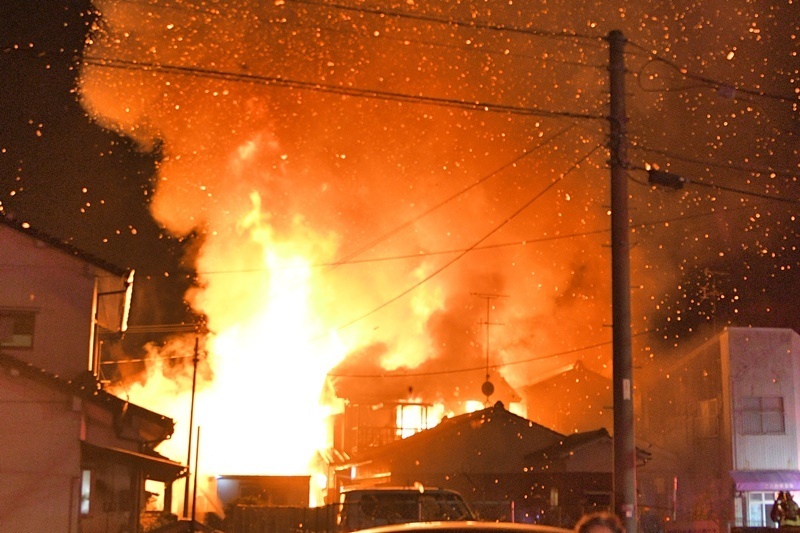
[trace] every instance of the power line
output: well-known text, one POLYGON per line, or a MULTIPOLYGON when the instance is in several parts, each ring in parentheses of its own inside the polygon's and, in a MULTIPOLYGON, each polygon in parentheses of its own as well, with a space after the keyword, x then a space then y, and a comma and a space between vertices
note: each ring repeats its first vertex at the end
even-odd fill
MULTIPOLYGON (((637 148, 642 151, 656 153, 670 158, 689 163, 698 164, 709 167, 715 167, 730 170, 736 170, 756 174, 786 175, 791 178, 793 174, 789 171, 782 171, 770 168, 766 169, 759 169, 752 167, 739 166, 727 164, 715 163, 709 161, 683 157, 661 150, 655 150, 642 147, 637 148)), ((691 182, 692 184, 738 194, 755 198, 760 198, 772 201, 787 203, 795 205, 800 205, 800 200, 746 190, 738 188, 702 180, 688 178, 681 175, 684 182, 691 182)), ((632 170, 647 171, 647 169, 642 167, 628 167, 632 170)))
MULTIPOLYGON (((439 255, 459 254, 466 251, 478 251, 517 246, 525 246, 531 244, 586 237, 594 235, 610 233, 610 228, 602 228, 594 230, 520 240, 509 242, 474 246, 468 249, 462 248, 419 252, 397 255, 360 259, 349 259, 343 262, 321 263, 310 265, 316 268, 336 266, 372 263, 421 258, 439 255)), ((674 223, 712 216, 721 216, 721 211, 711 213, 701 213, 646 221, 630 225, 631 229, 674 223)), ((206 276, 253 273, 259 273, 267 271, 266 267, 247 269, 204 271, 198 273, 206 276)), ((749 209, 746 205, 725 210, 728 212, 749 209)), ((650 184, 634 180, 639 184, 650 188, 650 184)))
POLYGON ((330 264, 332 266, 349 263, 350 260, 360 255, 365 251, 382 242, 447 204, 451 202, 493 177, 499 174, 505 170, 514 166, 523 159, 533 154, 540 148, 550 143, 574 127, 574 124, 559 131, 546 139, 530 150, 525 149, 522 154, 503 165, 497 169, 473 182, 460 190, 454 194, 435 204, 418 215, 410 219, 364 245, 344 257, 330 264))
MULTIPOLYGON (((375 379, 373 378, 397 378, 424 377, 482 371, 486 370, 484 366, 476 366, 457 369, 450 369, 437 371, 415 372, 392 373, 370 374, 349 374, 328 372, 327 376, 331 377, 375 379)), ((536 362, 590 350, 611 345, 612 341, 604 341, 604 342, 546 355, 491 365, 496 369, 536 362)))
MULTIPOLYGON (((369 374, 360 374, 338 373, 330 372, 326 375, 330 377, 352 378, 354 379, 397 378, 424 377, 481 371, 484 370, 484 366, 476 366, 457 369, 451 369, 436 371, 391 373, 369 374)), ((502 368, 524 364, 539 362, 544 360, 573 354, 604 347, 613 344, 610 340, 572 349, 540 356, 505 362, 493 365, 494 368, 502 368)), ((649 329, 641 332, 633 334, 633 338, 653 333, 649 329)))
POLYGON ((486 23, 475 20, 464 21, 455 19, 448 19, 419 13, 403 12, 383 9, 379 6, 370 7, 358 6, 351 6, 330 2, 323 2, 315 0, 287 0, 290 2, 348 11, 372 14, 382 16, 400 18, 448 25, 452 26, 508 32, 544 37, 563 39, 563 38, 582 39, 601 42, 605 40, 605 36, 584 34, 574 32, 545 30, 530 28, 522 28, 511 25, 486 23))
MULTIPOLYGON (((573 61, 558 60, 552 57, 544 58, 522 53, 503 50, 476 45, 466 46, 447 44, 405 37, 393 37, 382 31, 376 38, 395 41, 405 44, 413 43, 428 46, 432 48, 446 48, 467 51, 472 51, 537 60, 598 70, 606 70, 606 65, 594 65, 573 61)), ((437 22, 441 24, 480 29, 489 29, 508 32, 525 33, 529 35, 556 38, 578 38, 601 41, 603 38, 599 36, 584 35, 573 32, 556 32, 512 27, 500 24, 486 24, 479 26, 468 21, 460 21, 431 16, 426 16, 427 22, 437 22)), ((388 16, 398 18, 421 19, 418 15, 394 11, 383 10, 379 7, 373 9, 335 4, 298 0, 294 3, 302 3, 329 10, 335 9, 359 12, 378 16, 384 19, 388 16)), ((171 5, 157 0, 118 0, 129 4, 180 11, 199 12, 214 16, 225 16, 231 19, 230 13, 215 9, 207 9, 196 6, 171 5)), ((309 26, 299 19, 292 22, 296 25, 335 33, 357 35, 356 31, 336 29, 329 26, 323 28, 319 25, 309 26)), ((254 15, 247 18, 258 20, 254 15)), ((248 10, 244 15, 252 15, 248 10)), ((276 22, 284 23, 283 19, 276 22)))
POLYGON ((85 56, 84 63, 107 68, 161 72, 188 76, 248 83, 270 85, 356 97, 457 108, 473 111, 495 112, 527 116, 562 117, 577 119, 606 120, 604 116, 562 111, 543 110, 535 108, 477 101, 469 101, 409 94, 378 90, 339 86, 272 76, 266 76, 249 73, 241 73, 196 67, 183 66, 91 56, 85 56))
MULTIPOLYGON (((730 83, 723 82, 709 77, 693 73, 686 68, 680 66, 676 63, 661 56, 632 41, 627 41, 630 45, 646 53, 651 59, 650 63, 655 62, 663 63, 686 78, 700 82, 704 85, 712 87, 721 94, 731 97, 735 97, 735 93, 739 93, 782 101, 788 103, 797 103, 798 99, 797 97, 790 96, 749 89, 730 83)), ((643 71, 647 64, 639 71, 643 71)), ((685 89, 690 87, 680 88, 685 89)))
POLYGON ((738 165, 734 165, 727 163, 716 163, 710 160, 693 158, 688 157, 665 150, 650 148, 641 144, 633 144, 628 148, 635 150, 661 155, 673 159, 685 162, 720 168, 727 170, 734 170, 746 172, 754 174, 768 174, 785 175, 791 177, 795 175, 791 170, 782 170, 771 168, 761 168, 738 165))
POLYGON ((693 184, 728 192, 734 192, 742 195, 766 199, 772 201, 788 203, 795 205, 800 205, 800 200, 789 198, 785 198, 777 196, 742 190, 735 188, 698 180, 687 180, 687 181, 693 184))
POLYGON ((367 312, 337 327, 336 330, 342 330, 358 322, 384 308, 408 294, 440 273, 459 260, 485 240, 498 231, 551 189, 572 171, 579 167, 580 164, 587 159, 596 151, 602 147, 598 145, 574 164, 558 178, 554 180, 514 212, 471 245, 460 253, 455 257, 413 285, 386 301, 367 312))
MULTIPOLYGON (((420 377, 451 374, 471 372, 479 370, 485 370, 485 366, 446 370, 413 373, 371 374, 343 374, 331 372, 327 374, 330 377, 359 378, 397 378, 420 377)), ((611 341, 604 342, 541 356, 513 361, 492 365, 495 368, 500 368, 535 362, 598 348, 601 347, 611 345, 611 341)), ((180 355, 124 359, 105 361, 100 364, 109 365, 128 364, 187 359, 193 359, 194 355, 180 355)), ((637 334, 644 335, 650 331, 637 334)))

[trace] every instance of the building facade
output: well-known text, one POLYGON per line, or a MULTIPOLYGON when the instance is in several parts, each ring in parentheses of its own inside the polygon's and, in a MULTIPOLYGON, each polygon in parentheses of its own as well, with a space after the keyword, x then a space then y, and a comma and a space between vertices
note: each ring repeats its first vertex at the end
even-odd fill
POLYGON ((779 490, 800 490, 800 442, 797 422, 800 411, 800 336, 792 330, 771 328, 728 328, 659 374, 647 376, 643 387, 641 431, 646 439, 672 451, 675 456, 675 519, 680 523, 712 519, 722 531, 730 527, 774 527, 768 513, 779 490))
POLYGON ((155 447, 173 434, 173 420, 128 402, 103 390, 98 376, 97 338, 123 330, 132 286, 132 271, 115 267, 0 215, 0 404, 0 531, 27 532, 138 532, 140 516, 147 506, 146 481, 164 483, 164 493, 171 497, 171 483, 185 475, 185 467, 154 452, 155 447))
POLYGON ((113 265, 34 229, 25 224, 0 215, 0 290, 0 348, 6 353, 70 380, 83 378, 88 373, 98 375, 99 341, 103 335, 118 333, 125 330, 133 285, 133 270, 113 265))

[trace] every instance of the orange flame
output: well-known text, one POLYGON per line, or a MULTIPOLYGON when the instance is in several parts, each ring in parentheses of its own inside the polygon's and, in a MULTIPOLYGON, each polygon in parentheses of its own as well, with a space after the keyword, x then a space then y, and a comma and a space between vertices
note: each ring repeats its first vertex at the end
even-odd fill
MULTIPOLYGON (((198 367, 195 422, 201 428, 200 471, 209 474, 308 474, 316 452, 330 444, 327 419, 338 407, 326 389, 326 374, 343 364, 367 386, 390 386, 406 395, 425 393, 426 402, 436 405, 418 425, 431 427, 443 414, 484 407, 481 383, 491 369, 493 384, 523 385, 544 366, 562 366, 558 357, 503 369, 503 361, 533 360, 530 354, 569 353, 574 340, 562 331, 581 331, 581 346, 606 338, 600 317, 608 312, 607 259, 600 252, 606 236, 583 235, 571 248, 550 238, 606 225, 603 198, 581 177, 577 189, 551 186, 587 148, 584 138, 554 147, 543 139, 562 127, 528 123, 515 132, 507 115, 431 109, 405 115, 407 103, 364 101, 313 91, 271 87, 238 73, 279 76, 285 69, 296 69, 298 77, 348 85, 367 68, 339 69, 336 61, 308 61, 304 54, 319 47, 323 55, 345 52, 312 31, 309 45, 286 22, 308 16, 310 27, 318 26, 313 9, 263 2, 206 8, 176 0, 172 4, 96 1, 104 23, 94 27, 79 81, 82 103, 100 124, 131 137, 147 150, 159 145, 157 184, 150 208, 160 225, 175 236, 199 235, 193 260, 199 283, 185 295, 194 310, 206 318, 209 331, 198 367), (484 352, 484 309, 471 292, 514 294, 502 303, 505 328, 493 328, 491 364, 484 352), (435 376, 424 383, 400 383, 387 373, 411 369, 435 376), (395 259, 360 263, 343 260, 367 249, 373 258, 395 259), (531 209, 520 209, 545 192, 549 196, 531 209), (319 64, 325 72, 301 71, 319 64), (545 243, 529 245, 539 235, 545 243)), ((162 450, 177 461, 186 457, 192 366, 171 367, 158 361, 168 355, 192 361, 193 339, 179 338, 166 347, 154 348, 147 382, 121 385, 132 401, 176 419, 176 435, 162 450)), ((388 60, 374 62, 383 72, 368 82, 396 80, 392 69, 431 75, 410 93, 444 94, 466 88, 464 75, 474 64, 428 72, 415 63, 428 64, 430 49, 398 57, 392 41, 370 41, 388 60)), ((530 79, 528 73, 496 79, 530 79)), ((462 59, 440 58, 444 66, 462 59)))

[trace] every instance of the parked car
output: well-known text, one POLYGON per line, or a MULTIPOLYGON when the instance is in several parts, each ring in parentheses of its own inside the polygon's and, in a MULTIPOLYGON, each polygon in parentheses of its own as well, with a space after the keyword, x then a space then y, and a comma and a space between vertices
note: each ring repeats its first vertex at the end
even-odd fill
POLYGON ((461 495, 457 491, 435 488, 409 487, 381 487, 376 488, 351 489, 342 493, 340 497, 339 524, 338 530, 344 533, 377 526, 416 522, 449 521, 475 521, 475 515, 461 495))

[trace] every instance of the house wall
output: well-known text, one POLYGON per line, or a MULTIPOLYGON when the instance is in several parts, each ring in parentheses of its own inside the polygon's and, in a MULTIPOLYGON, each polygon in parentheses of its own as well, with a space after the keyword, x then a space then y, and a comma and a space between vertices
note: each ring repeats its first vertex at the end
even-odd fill
POLYGON ((577 432, 590 431, 600 427, 613 428, 613 395, 611 379, 590 371, 580 364, 576 364, 573 368, 557 376, 524 388, 523 393, 526 400, 526 408, 527 418, 543 426, 567 435, 577 432))
POLYGON ((4 370, 0 370, 0 434, 2 438, 2 450, 0 460, 0 530, 19 533, 50 531, 77 531, 78 491, 80 475, 80 448, 79 444, 80 412, 74 411, 72 403, 65 400, 65 396, 44 385, 36 383, 4 370))
POLYGON ((114 428, 114 415, 108 410, 88 402, 83 402, 83 419, 81 431, 82 439, 97 445, 104 446, 111 446, 134 451, 139 451, 136 442, 121 443, 114 428))
POLYGON ((640 427, 647 430, 641 437, 675 454, 675 470, 677 477, 676 519, 680 522, 696 520, 713 520, 722 528, 742 522, 741 507, 746 495, 737 493, 730 471, 752 471, 797 470, 799 464, 797 419, 800 409, 798 394, 800 370, 800 336, 791 330, 771 328, 727 328, 724 332, 682 358, 647 384, 645 411, 648 421, 640 427), (743 398, 772 398, 783 397, 785 432, 769 434, 746 434, 743 430, 743 398))
MULTIPOLYGON (((677 489, 674 493, 675 517, 678 521, 688 521, 699 516, 724 522, 730 519, 731 482, 726 465, 730 463, 729 441, 724 441, 724 427, 722 423, 723 389, 722 365, 720 357, 719 342, 715 337, 657 376, 649 376, 642 410, 648 420, 642 427, 646 432, 640 437, 674 454, 676 458, 677 489)), ((662 496, 646 495, 646 499, 660 500, 662 496)))
POLYGON ((508 421, 492 421, 477 430, 450 436, 446 442, 434 445, 420 442, 419 445, 409 446, 406 451, 393 457, 391 469, 393 476, 404 472, 409 480, 413 478, 416 472, 459 472, 466 475, 487 474, 491 475, 522 472, 529 463, 525 456, 532 450, 539 449, 559 442, 559 435, 545 430, 534 435, 526 435, 527 427, 520 427, 520 432, 492 430, 486 425, 512 423, 508 421))
POLYGON ((29 309, 36 312, 33 348, 2 348, 5 352, 68 379, 73 379, 88 370, 93 294, 95 277, 108 274, 78 258, 69 255, 45 243, 0 224, 0 263, 16 267, 3 269, 0 273, 0 308, 29 309))
POLYGON ((737 329, 728 330, 721 349, 730 360, 731 370, 730 375, 731 389, 733 469, 738 470, 798 470, 798 394, 800 367, 800 336, 790 330, 762 328, 756 329, 737 329), (785 428, 784 434, 751 435, 744 434, 741 417, 743 397, 783 397, 785 428))
POLYGON ((138 477, 131 467, 127 465, 105 461, 84 461, 84 467, 92 471, 90 511, 80 518, 80 533, 101 533, 123 531, 135 531, 139 518, 136 511, 142 508, 143 502, 136 499, 141 498, 138 477))

